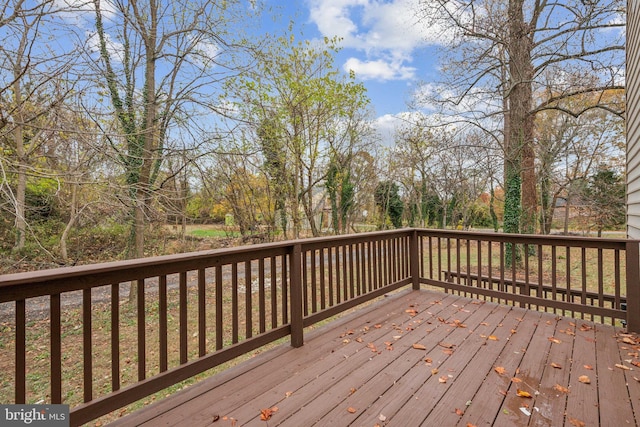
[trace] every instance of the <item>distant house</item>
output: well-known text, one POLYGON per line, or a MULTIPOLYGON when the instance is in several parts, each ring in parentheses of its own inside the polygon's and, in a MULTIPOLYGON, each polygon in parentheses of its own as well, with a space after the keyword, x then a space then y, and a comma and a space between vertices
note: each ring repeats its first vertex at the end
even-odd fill
POLYGON ((627 181, 627 237, 640 240, 640 1, 627 1, 626 58, 626 126, 627 142, 626 159, 627 181))

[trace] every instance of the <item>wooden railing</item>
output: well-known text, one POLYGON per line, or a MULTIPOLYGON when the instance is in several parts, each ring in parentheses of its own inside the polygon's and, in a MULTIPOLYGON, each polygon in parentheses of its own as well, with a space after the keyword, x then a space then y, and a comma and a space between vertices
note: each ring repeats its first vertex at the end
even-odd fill
POLYGON ((420 248, 423 261, 420 267, 421 283, 441 287, 448 291, 508 304, 515 304, 531 309, 537 309, 600 322, 614 323, 617 319, 637 331, 639 326, 640 307, 638 303, 638 242, 634 240, 557 236, 518 235, 487 233, 460 233, 441 230, 419 230, 420 248))
POLYGON ((13 403, 70 403, 72 425, 83 424, 289 335, 292 346, 304 345, 304 328, 409 284, 416 290, 425 285, 480 298, 602 321, 626 320, 630 329, 640 330, 640 291, 637 242, 625 240, 527 236, 414 229, 310 239, 0 276, 0 324, 2 331, 0 358, 14 369, 0 371, 2 396, 13 395, 13 403), (523 255, 505 262, 507 244, 516 244, 523 255), (51 384, 44 392, 40 383, 51 384))

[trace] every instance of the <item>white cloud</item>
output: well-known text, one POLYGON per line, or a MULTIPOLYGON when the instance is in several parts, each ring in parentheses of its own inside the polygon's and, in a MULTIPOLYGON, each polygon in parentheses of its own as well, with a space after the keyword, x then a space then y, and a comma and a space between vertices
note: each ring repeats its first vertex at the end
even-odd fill
POLYGON ((360 59, 351 57, 343 64, 343 68, 346 72, 353 71, 357 77, 366 80, 405 80, 415 78, 416 69, 412 67, 403 66, 400 61, 386 61, 382 59, 367 61, 361 61, 360 59))
POLYGON ((443 32, 436 28, 427 28, 418 21, 417 14, 420 0, 389 0, 385 1, 367 0, 315 0, 310 6, 310 17, 324 37, 338 36, 342 39, 341 46, 362 51, 366 55, 366 59, 350 58, 343 68, 354 70, 358 76, 364 79, 392 80, 401 79, 415 79, 415 69, 404 64, 411 61, 415 49, 440 42, 440 36, 443 32))

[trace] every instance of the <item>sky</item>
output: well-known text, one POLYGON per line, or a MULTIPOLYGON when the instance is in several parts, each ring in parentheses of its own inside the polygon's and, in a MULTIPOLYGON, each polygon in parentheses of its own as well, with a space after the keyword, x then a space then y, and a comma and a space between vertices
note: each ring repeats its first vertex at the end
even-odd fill
POLYGON ((282 2, 282 25, 287 25, 290 19, 295 21, 296 28, 307 39, 337 36, 341 38, 341 50, 335 58, 336 64, 343 72, 354 71, 357 79, 365 85, 373 108, 379 130, 389 136, 394 125, 403 114, 409 110, 408 103, 414 90, 419 83, 437 80, 436 52, 438 43, 437 35, 418 22, 416 15, 418 0, 303 0, 305 1, 282 2))

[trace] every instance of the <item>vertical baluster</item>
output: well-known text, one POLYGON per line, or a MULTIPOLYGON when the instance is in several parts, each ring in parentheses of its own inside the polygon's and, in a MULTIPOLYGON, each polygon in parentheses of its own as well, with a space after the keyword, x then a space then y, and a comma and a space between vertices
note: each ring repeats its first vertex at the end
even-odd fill
POLYGON ((91 288, 83 289, 82 305, 83 327, 83 353, 84 393, 84 403, 92 400, 93 375, 92 366, 92 326, 91 303, 91 288))
POLYGON ((239 339, 239 324, 239 304, 238 297, 239 299, 238 290, 238 265, 235 261, 232 265, 232 344, 238 343, 239 339))
POLYGON ((245 271, 244 275, 245 279, 245 339, 251 338, 253 335, 252 298, 252 289, 253 285, 252 272, 252 261, 245 261, 245 271))
POLYGON ((24 299, 15 301, 15 326, 16 330, 15 337, 15 395, 14 399, 16 404, 26 404, 26 303, 24 299))
POLYGON ((349 299, 355 298, 355 280, 354 278, 356 267, 354 266, 355 250, 354 251, 355 245, 350 243, 349 248, 349 291, 350 289, 349 299))
POLYGON ((270 288, 271 295, 271 322, 272 328, 276 328, 278 325, 278 320, 277 281, 278 274, 277 270, 276 257, 272 256, 270 259, 270 281, 271 289, 270 288))
POLYGON ((216 336, 216 350, 222 349, 223 345, 223 334, 224 330, 223 325, 223 288, 222 265, 218 263, 215 268, 215 302, 216 310, 215 314, 216 318, 215 324, 216 336))
POLYGON ((144 283, 144 279, 140 279, 136 281, 137 293, 137 321, 138 353, 138 381, 144 380, 146 376, 146 332, 145 306, 144 283))
MULTIPOLYGON (((581 251, 581 302, 584 306, 588 305, 587 300, 587 265, 586 248, 582 246, 581 251)), ((585 312, 581 312, 581 318, 584 319, 585 317, 585 312)), ((591 315, 591 320, 593 320, 593 315, 591 315)))
MULTIPOLYGON (((603 260, 603 249, 598 248, 598 307, 604 307, 604 301, 603 297, 604 293, 604 283, 603 260)), ((601 314, 600 321, 604 324, 604 318, 601 314)))
POLYGON ((185 364, 188 360, 188 317, 187 306, 188 308, 187 299, 187 272, 179 272, 179 331, 180 353, 180 364, 185 364))
POLYGON ((111 365, 112 392, 120 389, 120 360, 119 337, 120 311, 119 313, 119 284, 112 284, 111 289, 111 365))
MULTIPOLYGON (((566 293, 565 300, 573 304, 574 300, 572 293, 571 284, 572 277, 571 276, 571 249, 568 245, 565 248, 566 257, 565 261, 566 281, 566 293)), ((571 317, 575 317, 575 312, 573 309, 571 312, 571 317)))
POLYGON ((621 264, 620 250, 616 249, 615 248, 614 255, 614 304, 612 308, 620 309, 621 287, 621 269, 620 262, 621 264))
POLYGON ((259 288, 258 292, 259 302, 259 332, 263 334, 266 330, 266 305, 265 282, 265 264, 264 259, 262 256, 258 261, 258 274, 259 288))
POLYGON ((341 301, 341 278, 340 261, 342 246, 336 246, 335 260, 336 266, 335 264, 336 287, 336 302, 339 304, 341 301))
POLYGON ((301 264, 302 277, 302 281, 301 283, 302 291, 303 315, 306 316, 309 314, 309 287, 308 268, 309 264, 308 257, 311 251, 301 251, 301 259, 302 265, 301 264))
MULTIPOLYGON (((554 243, 551 247, 551 262, 552 260, 551 273, 552 277, 551 280, 551 284, 552 288, 551 289, 552 299, 554 302, 557 298, 557 248, 554 243)), ((557 313, 557 309, 555 307, 552 312, 557 313)))
POLYGON ((311 305, 312 307, 311 312, 314 313, 318 311, 318 305, 317 296, 318 292, 317 287, 317 271, 316 256, 317 252, 314 248, 313 250, 309 251, 310 261, 311 286, 311 305))
POLYGON ((282 306, 283 324, 289 323, 289 289, 290 277, 288 264, 290 259, 288 255, 281 255, 282 263, 282 306))
POLYGON ((319 251, 320 253, 319 258, 320 266, 319 270, 320 280, 320 299, 321 309, 325 310, 326 306, 326 286, 325 255, 325 248, 323 248, 319 251))
POLYGON ((348 288, 348 274, 349 272, 347 258, 348 245, 346 244, 342 246, 343 264, 343 290, 342 297, 343 295, 343 300, 346 301, 349 299, 348 288))
POLYGON ((355 246, 355 271, 356 281, 355 285, 357 295, 361 295, 363 292, 363 285, 361 271, 362 264, 361 261, 361 256, 362 244, 358 242, 355 246))
POLYGON ((334 252, 334 248, 330 246, 328 249, 327 259, 328 281, 328 290, 329 306, 332 307, 335 302, 334 297, 335 299, 334 292, 334 278, 333 280, 334 274, 333 266, 334 252))
POLYGON ((60 294, 52 294, 50 298, 51 315, 50 324, 51 353, 50 357, 51 363, 51 404, 62 404, 62 367, 61 340, 61 305, 60 294))
POLYGON ((199 356, 202 357, 207 353, 206 346, 206 273, 206 269, 199 269, 198 272, 198 340, 199 356))
POLYGON ((160 372, 165 372, 168 368, 168 314, 167 291, 167 278, 165 274, 159 277, 158 297, 159 323, 159 366, 160 372))

